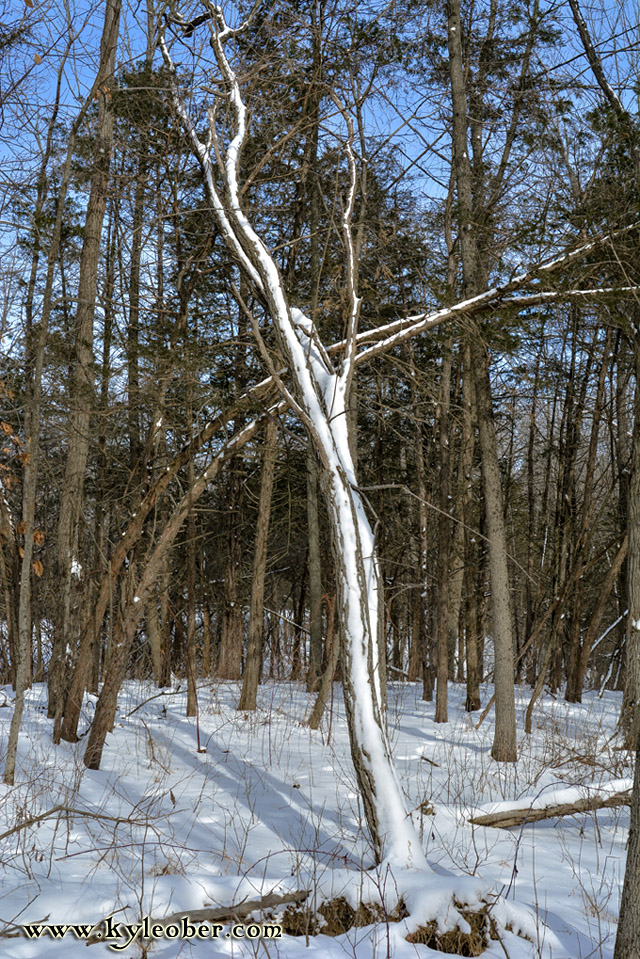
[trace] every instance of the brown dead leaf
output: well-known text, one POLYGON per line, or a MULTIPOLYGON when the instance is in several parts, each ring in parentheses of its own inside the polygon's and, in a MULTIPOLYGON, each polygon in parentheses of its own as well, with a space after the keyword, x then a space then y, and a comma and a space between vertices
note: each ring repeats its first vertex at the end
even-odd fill
POLYGON ((41 577, 43 573, 43 566, 42 562, 37 558, 32 564, 34 572, 36 576, 41 577))

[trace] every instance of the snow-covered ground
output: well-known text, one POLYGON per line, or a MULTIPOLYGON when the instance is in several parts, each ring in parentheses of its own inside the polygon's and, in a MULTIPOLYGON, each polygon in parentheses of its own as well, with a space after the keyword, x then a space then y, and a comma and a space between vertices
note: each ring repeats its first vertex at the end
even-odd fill
MULTIPOLYGON (((432 872, 399 874, 371 867, 373 862, 350 760, 344 710, 338 684, 320 730, 312 732, 303 723, 313 701, 298 683, 261 685, 257 713, 237 713, 238 685, 213 682, 199 687, 200 753, 195 720, 185 719, 186 692, 176 689, 161 694, 149 684, 129 682, 121 694, 115 730, 108 738, 101 771, 86 771, 81 761, 84 744, 53 746, 43 686, 30 691, 22 732, 15 787, 0 786, 0 956, 4 959, 59 959, 86 955, 86 943, 69 931, 58 941, 45 931, 37 940, 11 934, 23 923, 97 923, 111 915, 114 922, 137 923, 144 915, 157 919, 176 912, 254 900, 265 894, 311 889, 316 901, 341 896, 353 904, 383 902, 392 909, 400 892, 410 916, 353 929, 334 939, 322 934, 267 940, 233 937, 227 922, 217 939, 134 941, 118 951, 101 942, 92 946, 94 956, 156 957, 160 959, 262 956, 266 959, 424 957, 443 954, 404 938, 422 922, 438 918, 442 930, 458 921, 454 902, 472 905, 489 900, 499 934, 482 954, 489 959, 611 959, 629 822, 628 808, 607 809, 506 830, 469 825, 469 816, 515 803, 544 805, 586 794, 571 787, 597 787, 630 776, 629 754, 616 748, 614 733, 620 703, 617 694, 587 694, 581 706, 546 697, 537 705, 533 736, 519 735, 519 762, 512 766, 491 760, 492 716, 476 731, 477 716, 463 713, 464 690, 450 686, 450 723, 434 725, 434 704, 421 702, 418 685, 390 684, 389 721, 397 767, 432 872)), ((0 756, 4 753, 11 712, 12 692, 0 689, 0 756)), ((521 689, 517 716, 522 722, 529 690, 521 689)), ((85 710, 85 728, 93 706, 89 697, 85 710)))

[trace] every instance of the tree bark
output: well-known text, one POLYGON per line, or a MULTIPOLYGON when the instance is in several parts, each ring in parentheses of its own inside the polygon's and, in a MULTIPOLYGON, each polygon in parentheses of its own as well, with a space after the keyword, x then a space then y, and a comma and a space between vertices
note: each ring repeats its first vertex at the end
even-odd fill
POLYGON ((450 548, 450 520, 448 514, 450 506, 450 465, 449 420, 452 358, 451 341, 446 344, 443 358, 438 419, 439 423, 440 479, 439 499, 440 511, 438 521, 438 604, 437 627, 436 686, 436 705, 434 721, 438 723, 448 722, 449 637, 449 570, 450 548))
POLYGON ((77 633, 79 612, 72 610, 72 590, 89 444, 89 423, 94 404, 94 319, 103 222, 107 201, 114 119, 111 107, 111 93, 108 87, 114 72, 121 5, 121 0, 107 0, 100 52, 99 76, 101 80, 90 192, 86 214, 79 273, 75 327, 75 359, 71 395, 68 448, 57 535, 56 576, 60 597, 49 672, 49 716, 55 715, 54 741, 58 741, 64 701, 63 683, 65 650, 70 646, 75 657, 78 651, 69 640, 77 633))
POLYGON ((474 393, 470 346, 467 338, 464 345, 463 357, 462 402, 462 431, 460 457, 460 473, 463 486, 462 493, 462 516, 464 524, 464 563, 466 567, 463 571, 467 585, 466 596, 465 639, 466 669, 466 690, 465 711, 470 712, 479 709, 481 705, 480 692, 481 670, 479 659, 478 609, 476 585, 477 577, 475 561, 478 555, 475 539, 472 534, 474 524, 473 509, 473 468, 475 444, 474 415, 474 393))
MULTIPOLYGON (((427 868, 420 842, 406 811, 403 796, 394 767, 384 714, 383 666, 380 660, 383 599, 375 539, 357 483, 352 452, 354 444, 350 431, 350 389, 353 377, 360 301, 357 292, 357 270, 351 225, 357 182, 355 160, 351 146, 352 130, 346 147, 351 181, 342 220, 346 266, 348 311, 344 313, 347 333, 344 355, 336 370, 310 319, 290 304, 276 263, 244 212, 239 194, 237 158, 246 135, 246 111, 238 81, 222 46, 226 28, 221 9, 216 6, 211 23, 211 43, 231 110, 233 139, 226 153, 224 200, 215 186, 214 166, 220 169, 208 147, 202 143, 175 85, 172 90, 174 106, 202 168, 209 203, 229 249, 265 303, 280 352, 294 381, 293 396, 281 381, 255 318, 251 317, 253 333, 263 362, 278 384, 279 389, 305 425, 322 466, 322 479, 333 540, 336 571, 338 617, 343 635, 343 678, 345 707, 352 756, 375 857, 399 865, 427 868)), ((159 41, 168 69, 175 70, 162 35, 159 41)), ((221 148, 214 122, 210 134, 214 151, 221 148)))
POLYGON ((238 581, 241 558, 241 540, 239 532, 240 521, 239 516, 242 507, 243 491, 243 477, 241 471, 241 459, 239 458, 232 463, 231 470, 227 512, 227 533, 225 559, 224 584, 222 619, 222 629, 216 673, 220 679, 239 680, 242 673, 243 634, 242 609, 239 598, 239 585, 238 581))
POLYGON ((309 644, 309 662, 307 680, 307 692, 315 692, 321 675, 323 630, 322 615, 322 566, 321 562, 318 489, 318 471, 314 453, 309 449, 307 456, 307 517, 308 539, 308 568, 310 629, 309 644))
POLYGON ((629 487, 628 518, 628 546, 627 569, 629 604, 626 640, 626 669, 624 695, 620 724, 625 736, 627 748, 636 749, 640 738, 640 386, 640 334, 636 334, 634 342, 634 353, 636 381, 631 468, 629 487))
MULTIPOLYGON (((429 696, 430 678, 430 670, 427 661, 428 656, 426 622, 426 596, 428 585, 427 566, 428 544, 428 511, 425 469, 425 455, 422 418, 416 415, 414 428, 415 464, 418 497, 416 512, 417 534, 415 538, 415 551, 417 555, 417 587, 414 599, 413 623, 409 664, 409 681, 422 680, 422 697, 425 702, 432 699, 432 688, 429 696)), ((412 406, 417 409, 420 392, 413 348, 409 344, 409 364, 412 406)))
POLYGON ((327 652, 326 663, 315 702, 308 719, 307 723, 310 728, 315 730, 319 727, 331 690, 340 656, 340 636, 335 629, 335 604, 332 597, 328 601, 327 624, 327 641, 326 648, 327 652))
MULTIPOLYGON (((507 561, 507 545, 496 434, 493 413, 488 356, 477 329, 471 337, 471 359, 473 364, 489 553, 495 670, 496 716, 494 739, 491 756, 498 761, 516 762, 517 757, 515 717, 513 645, 509 579, 507 561)), ((460 239, 465 295, 472 298, 482 290, 481 270, 475 231, 471 168, 469 159, 467 102, 462 55, 462 30, 459 0, 447 0, 449 65, 453 111, 453 148, 460 221, 460 239)))
POLYGON ((470 824, 498 828, 508 828, 519 826, 552 818, 557 818, 567 815, 574 815, 603 808, 615 808, 630 804, 631 798, 628 790, 611 795, 587 797, 573 802, 551 805, 543 808, 527 807, 472 817, 468 820, 470 824))
MULTIPOLYGON (((9 733, 3 781, 11 786, 14 781, 19 731, 24 707, 24 694, 30 680, 31 670, 31 570, 37 484, 39 464, 44 354, 53 299, 54 274, 59 257, 64 211, 70 181, 74 148, 78 131, 96 94, 103 77, 101 61, 96 78, 75 119, 67 139, 67 148, 56 203, 54 223, 48 249, 47 270, 43 294, 39 329, 34 331, 33 370, 27 389, 28 396, 26 405, 22 510, 22 521, 24 544, 20 573, 17 632, 19 641, 16 653, 16 698, 9 733)), ((50 120, 45 158, 51 148, 59 104, 61 77, 69 47, 66 49, 59 72, 55 106, 50 120)), ((110 43, 107 31, 107 15, 103 39, 110 43)), ((46 171, 46 158, 42 168, 46 171)))
POLYGON ((264 451, 253 565, 253 572, 247 649, 242 688, 237 710, 255 710, 257 693, 261 670, 264 617, 264 590, 266 567, 268 536, 273 485, 277 458, 277 442, 278 425, 276 419, 270 419, 267 424, 264 445, 264 451))
POLYGON ((627 849, 627 856, 617 932, 613 959, 637 959, 640 954, 640 741, 636 744, 634 780, 631 803, 630 828, 627 849))
POLYGON ((488 358, 482 346, 475 337, 470 346, 476 374, 475 383, 479 436, 482 459, 483 486, 488 543, 489 574, 491 585, 491 601, 494 655, 494 679, 496 702, 495 730, 491 754, 496 761, 513 762, 517 761, 514 685, 514 662, 510 600, 510 587, 507 562, 507 539, 502 500, 501 479, 490 389, 488 358))
MULTIPOLYGON (((187 609, 187 632, 185 654, 185 664, 187 683, 186 717, 193 717, 197 715, 197 664, 196 641, 196 605, 197 601, 196 586, 196 526, 194 509, 190 508, 186 525, 187 539, 186 562, 187 593, 186 597, 187 609)), ((195 482, 195 473, 193 460, 189 461, 187 474, 189 489, 193 489, 195 482)), ((189 423, 193 422, 190 417, 189 423)))

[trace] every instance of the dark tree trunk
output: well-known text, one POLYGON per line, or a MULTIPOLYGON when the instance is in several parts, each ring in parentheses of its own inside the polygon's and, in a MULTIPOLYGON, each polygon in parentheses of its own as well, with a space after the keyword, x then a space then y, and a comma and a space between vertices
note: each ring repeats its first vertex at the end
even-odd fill
POLYGON ((253 571, 247 651, 241 695, 238 705, 238 710, 255 710, 257 693, 261 670, 264 616, 264 591, 266 568, 268 536, 273 485, 277 458, 277 441, 278 425, 276 419, 269 419, 266 430, 256 535, 254 550, 253 571))

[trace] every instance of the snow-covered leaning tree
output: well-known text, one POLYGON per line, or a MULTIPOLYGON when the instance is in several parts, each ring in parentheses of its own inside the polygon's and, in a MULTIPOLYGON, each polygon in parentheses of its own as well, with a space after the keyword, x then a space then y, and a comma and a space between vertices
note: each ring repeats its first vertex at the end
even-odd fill
POLYGON ((357 483, 350 445, 349 397, 356 356, 356 338, 360 304, 351 223, 357 184, 357 166, 351 144, 352 132, 347 111, 341 111, 350 134, 345 146, 351 175, 342 220, 350 308, 345 342, 339 359, 332 361, 309 317, 290 302, 274 258, 246 215, 241 202, 240 157, 247 132, 247 113, 238 79, 224 46, 239 32, 227 26, 222 9, 204 0, 205 16, 197 17, 197 23, 206 23, 231 121, 227 144, 222 142, 215 105, 209 109, 208 141, 202 142, 179 88, 169 46, 161 32, 160 46, 173 80, 172 97, 175 110, 202 169, 208 204, 226 243, 251 286, 267 308, 282 356, 287 364, 287 381, 276 372, 255 318, 248 313, 258 348, 283 397, 305 426, 323 469, 324 485, 334 545, 339 617, 343 641, 344 695, 354 767, 377 860, 404 867, 426 867, 420 842, 407 812, 391 756, 385 721, 381 625, 382 593, 374 536, 357 483))
MULTIPOLYGON (((216 65, 214 104, 208 109, 207 139, 202 139, 179 86, 177 73, 163 29, 159 30, 159 43, 170 78, 173 106, 190 146, 200 165, 209 208, 230 252, 269 317, 286 370, 275 367, 256 319, 237 293, 239 303, 248 315, 259 352, 282 401, 297 414, 307 430, 323 470, 324 488, 333 539, 343 662, 343 685, 352 756, 368 827, 377 859, 402 868, 427 868, 421 845, 406 808, 392 759, 385 721, 384 673, 383 598, 374 535, 355 474, 349 396, 355 367, 405 341, 452 318, 494 312, 502 306, 526 310, 551 300, 600 297, 632 290, 636 287, 552 290, 541 289, 541 283, 553 273, 564 271, 598 248, 640 226, 637 222, 605 235, 597 236, 511 277, 500 285, 474 292, 453 306, 392 321, 384 327, 357 333, 360 310, 352 222, 357 183, 357 162, 352 148, 353 132, 348 112, 336 98, 334 105, 346 128, 345 149, 350 175, 342 218, 342 235, 346 258, 346 279, 349 307, 345 340, 328 347, 323 343, 311 319, 291 302, 275 260, 243 209, 240 157, 247 133, 247 112, 237 75, 225 46, 249 26, 247 22, 235 30, 226 23, 222 8, 206 0, 200 0, 203 13, 188 22, 175 11, 168 21, 189 37, 196 27, 206 24, 216 65), (219 106, 224 105, 225 123, 219 106)), ((514 710, 508 708, 508 720, 514 725, 514 710)))

